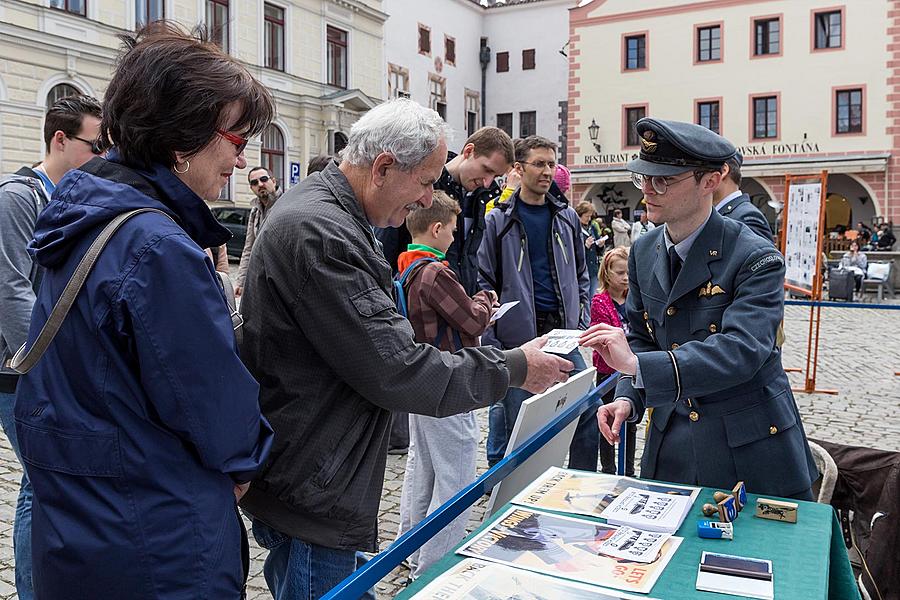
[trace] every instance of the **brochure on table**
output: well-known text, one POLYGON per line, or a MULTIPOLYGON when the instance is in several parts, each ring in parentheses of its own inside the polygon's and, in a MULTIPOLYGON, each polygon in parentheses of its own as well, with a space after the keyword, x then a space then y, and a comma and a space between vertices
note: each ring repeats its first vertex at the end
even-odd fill
POLYGON ((689 497, 691 506, 702 488, 650 482, 626 477, 551 467, 512 499, 513 503, 537 508, 599 517, 605 508, 628 488, 650 491, 669 495, 689 497))
POLYGON ((673 533, 678 530, 689 511, 692 503, 689 497, 670 495, 630 487, 625 490, 604 509, 600 516, 606 519, 609 524, 634 527, 647 531, 673 533))
POLYGON ((646 564, 600 554, 602 543, 619 531, 617 527, 581 518, 569 517, 514 505, 504 512, 495 522, 457 550, 459 554, 585 583, 641 593, 649 593, 656 581, 682 541, 679 537, 670 537, 662 545, 655 560, 646 564))
POLYGON ((437 578, 413 596, 413 600, 616 600, 656 600, 645 596, 638 596, 561 579, 503 565, 474 559, 465 559, 437 578))

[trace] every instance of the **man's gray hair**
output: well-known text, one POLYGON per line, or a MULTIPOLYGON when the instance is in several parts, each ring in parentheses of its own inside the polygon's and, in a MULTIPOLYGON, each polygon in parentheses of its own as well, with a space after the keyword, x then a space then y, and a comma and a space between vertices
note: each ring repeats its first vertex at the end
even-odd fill
POLYGON ((401 170, 410 171, 426 160, 435 150, 442 139, 446 142, 452 130, 436 111, 424 107, 409 99, 399 98, 383 103, 370 110, 352 126, 347 146, 341 151, 341 158, 356 166, 371 165, 381 153, 389 153, 395 158, 401 170))

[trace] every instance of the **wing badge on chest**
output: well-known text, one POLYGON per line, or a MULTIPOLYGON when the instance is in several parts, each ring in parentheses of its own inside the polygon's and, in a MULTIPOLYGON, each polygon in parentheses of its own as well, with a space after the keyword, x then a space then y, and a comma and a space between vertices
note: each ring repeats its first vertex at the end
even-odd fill
POLYGON ((714 284, 710 281, 704 285, 699 287, 698 293, 698 297, 702 298, 706 296, 710 297, 716 295, 721 294, 725 294, 725 290, 717 284, 714 284))

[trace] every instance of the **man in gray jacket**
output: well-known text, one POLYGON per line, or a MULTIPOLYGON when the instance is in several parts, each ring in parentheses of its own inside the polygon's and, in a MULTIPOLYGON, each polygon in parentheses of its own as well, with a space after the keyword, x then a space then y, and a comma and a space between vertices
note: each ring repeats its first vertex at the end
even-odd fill
POLYGON ((249 266, 252 249, 259 231, 267 216, 282 193, 277 181, 264 166, 256 166, 248 172, 248 183, 255 196, 248 218, 245 241, 240 260, 235 291, 235 296, 241 296, 246 275, 249 266))
POLYGON ((371 227, 399 226, 410 211, 431 205, 434 184, 446 161, 448 127, 436 112, 402 98, 374 107, 354 125, 339 165, 333 162, 283 195, 267 219, 253 249, 243 300, 245 328, 242 358, 260 384, 260 407, 276 431, 276 440, 269 459, 241 503, 253 519, 253 534, 261 546, 270 549, 263 572, 275 600, 320 597, 354 570, 356 550, 377 551, 377 515, 383 483, 392 410, 440 417, 467 412, 499 400, 511 385, 538 392, 568 377, 572 362, 540 352, 541 340, 507 352, 493 348, 465 348, 452 354, 414 341, 413 328, 395 309, 390 267, 380 251, 371 227))
MULTIPOLYGON (((44 126, 45 160, 33 168, 23 167, 13 174, 0 179, 0 359, 3 365, 0 371, 0 423, 18 458, 19 450, 13 415, 18 375, 6 365, 11 357, 26 340, 36 293, 41 280, 41 270, 27 251, 38 215, 48 203, 56 184, 69 170, 79 167, 101 152, 95 141, 99 135, 101 108, 97 100, 86 96, 69 96, 58 101, 48 109, 44 126)), ((21 482, 14 527, 14 540, 17 591, 19 599, 30 600, 33 596, 31 577, 31 506, 32 488, 25 473, 21 482)))
MULTIPOLYGON (((512 348, 556 329, 585 329, 589 322, 589 283, 578 216, 553 180, 556 169, 556 143, 539 136, 530 136, 515 142, 515 167, 521 178, 521 186, 507 201, 498 203, 487 217, 485 234, 478 253, 481 288, 496 292, 502 303, 516 301, 520 303, 484 333, 482 341, 498 348, 512 348)), ((491 407, 487 448, 488 463, 493 466, 503 458, 521 405, 531 394, 521 389, 511 389, 503 399, 491 407)), ((571 447, 569 464, 572 468, 596 470, 599 440, 591 415, 585 415, 571 447)), ((567 356, 579 371, 585 369, 583 359, 577 349, 567 356)))

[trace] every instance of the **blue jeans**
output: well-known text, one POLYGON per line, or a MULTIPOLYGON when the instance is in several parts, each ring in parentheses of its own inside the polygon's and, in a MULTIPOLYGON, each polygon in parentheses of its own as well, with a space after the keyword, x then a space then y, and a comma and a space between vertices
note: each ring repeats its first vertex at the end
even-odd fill
MULTIPOLYGON (((503 458, 520 408, 523 402, 534 395, 527 391, 519 388, 509 388, 505 397, 492 405, 489 410, 489 430, 487 442, 487 457, 489 466, 493 466, 503 458)), ((581 463, 585 461, 584 455, 591 453, 591 435, 597 439, 593 441, 594 470, 596 470, 596 464, 599 440, 599 431, 594 415, 595 411, 587 411, 592 413, 590 422, 593 426, 593 432, 588 432, 587 426, 580 421, 570 448, 570 463, 573 459, 572 451, 581 463)), ((586 368, 585 363, 578 349, 564 357, 575 364, 572 374, 582 371, 586 368)))
POLYGON ((15 565, 15 578, 17 594, 20 600, 32 600, 34 596, 32 580, 31 525, 33 490, 24 468, 24 464, 21 459, 15 426, 14 414, 15 394, 0 393, 0 424, 23 468, 23 473, 17 502, 13 534, 15 565))
MULTIPOLYGON (((320 598, 351 574, 366 561, 364 557, 352 550, 338 550, 304 542, 280 532, 253 518, 252 533, 258 544, 269 551, 264 563, 264 576, 274 600, 306 600, 320 598)), ((375 600, 374 590, 370 590, 362 597, 368 600, 375 600)))

